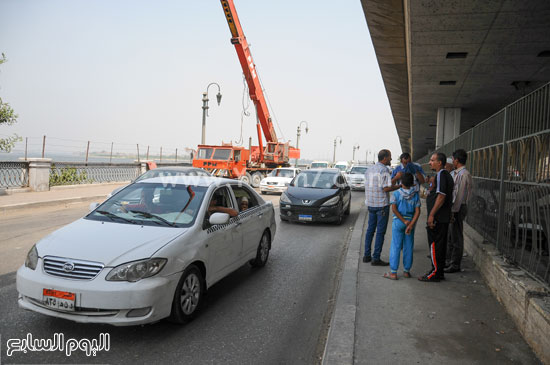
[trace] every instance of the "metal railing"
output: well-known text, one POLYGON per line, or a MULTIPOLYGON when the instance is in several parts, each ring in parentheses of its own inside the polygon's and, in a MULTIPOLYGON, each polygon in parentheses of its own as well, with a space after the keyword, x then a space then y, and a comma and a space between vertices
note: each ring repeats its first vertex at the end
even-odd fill
POLYGON ((84 184, 95 183, 114 182, 131 181, 141 174, 141 164, 122 164, 94 163, 87 163, 57 162, 52 164, 50 172, 50 186, 84 184))
MULTIPOLYGON (((467 167, 473 176, 474 184, 473 196, 469 203, 467 222, 492 244, 511 262, 517 264, 533 276, 550 285, 549 241, 550 233, 550 82, 542 87, 514 102, 432 153, 442 152, 449 156, 457 149, 462 148, 468 153, 467 167)), ((425 170, 429 171, 430 154, 418 160, 425 170)))
POLYGON ((3 188, 28 187, 28 162, 9 162, 0 162, 0 187, 3 188))

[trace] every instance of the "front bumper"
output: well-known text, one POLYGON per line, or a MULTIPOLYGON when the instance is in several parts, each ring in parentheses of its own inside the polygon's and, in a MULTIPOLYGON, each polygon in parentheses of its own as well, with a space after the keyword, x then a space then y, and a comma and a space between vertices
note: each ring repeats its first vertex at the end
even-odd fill
POLYGON ((282 193, 287 190, 287 186, 271 185, 260 185, 260 191, 263 192, 267 192, 282 193))
POLYGON ((329 206, 322 206, 314 207, 295 205, 286 204, 280 203, 280 218, 295 222, 335 222, 339 220, 339 216, 343 213, 340 210, 339 205, 329 206), (307 216, 311 216, 311 220, 307 217, 307 216), (303 219, 305 215, 307 218, 303 219))
POLYGON ((155 322, 169 316, 176 287, 180 277, 179 273, 165 277, 159 276, 144 279, 137 282, 116 282, 106 281, 105 277, 111 268, 104 268, 97 277, 92 280, 78 280, 66 279, 46 274, 42 268, 43 262, 41 258, 36 269, 32 270, 23 266, 17 271, 17 288, 19 295, 18 304, 22 308, 55 317, 62 318, 81 323, 103 323, 118 326, 136 325, 155 322), (75 311, 63 311, 50 308, 43 304, 43 289, 52 289, 76 294, 75 303, 75 311), (130 311, 139 309, 143 309, 141 316, 131 317, 130 311), (150 308, 149 312, 143 308, 150 308))

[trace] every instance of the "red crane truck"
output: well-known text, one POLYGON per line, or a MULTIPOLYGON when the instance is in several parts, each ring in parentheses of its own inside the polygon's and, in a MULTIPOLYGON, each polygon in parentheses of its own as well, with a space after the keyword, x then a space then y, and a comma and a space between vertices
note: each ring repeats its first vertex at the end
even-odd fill
POLYGON ((280 167, 288 167, 290 159, 300 158, 300 150, 290 146, 288 142, 279 142, 270 115, 248 44, 240 23, 233 0, 221 0, 222 5, 232 37, 231 42, 235 47, 248 86, 250 98, 254 103, 257 114, 257 122, 258 146, 251 146, 247 148, 240 146, 235 146, 230 143, 222 143, 222 145, 199 145, 193 160, 193 166, 209 170, 214 175, 240 179, 258 188, 261 179, 275 168, 280 167), (263 146, 262 132, 267 144, 263 146))

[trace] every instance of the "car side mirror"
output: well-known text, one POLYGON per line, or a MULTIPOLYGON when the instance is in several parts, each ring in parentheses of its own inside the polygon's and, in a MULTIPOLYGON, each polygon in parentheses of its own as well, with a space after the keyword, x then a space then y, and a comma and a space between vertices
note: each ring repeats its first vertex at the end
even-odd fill
POLYGON ((94 202, 89 205, 89 210, 90 212, 96 209, 100 204, 98 202, 94 202))
POLYGON ((209 223, 212 225, 219 225, 226 224, 229 222, 230 216, 228 213, 224 213, 218 212, 217 213, 213 213, 209 219, 209 223))
POLYGON ((286 188, 287 187, 290 186, 290 183, 285 183, 286 188))

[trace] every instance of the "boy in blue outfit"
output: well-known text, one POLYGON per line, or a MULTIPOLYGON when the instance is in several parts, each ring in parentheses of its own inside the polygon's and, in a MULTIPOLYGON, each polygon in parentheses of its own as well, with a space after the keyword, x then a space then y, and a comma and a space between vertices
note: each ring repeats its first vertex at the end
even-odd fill
POLYGON ((415 225, 419 217, 421 204, 418 192, 414 185, 414 176, 410 173, 403 173, 401 179, 402 187, 391 194, 391 204, 394 215, 392 223, 392 240, 390 250, 390 266, 391 272, 383 275, 388 279, 397 280, 397 272, 399 265, 401 250, 403 251, 403 255, 404 277, 411 278, 410 271, 413 261, 413 254, 415 225))

